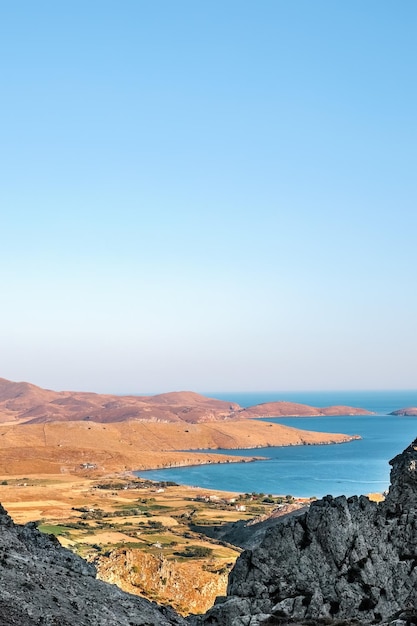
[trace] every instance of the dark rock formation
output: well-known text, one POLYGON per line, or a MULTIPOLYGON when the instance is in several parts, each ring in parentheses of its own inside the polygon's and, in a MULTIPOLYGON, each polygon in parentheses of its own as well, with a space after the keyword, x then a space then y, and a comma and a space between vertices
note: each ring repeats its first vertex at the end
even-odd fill
POLYGON ((0 504, 0 625, 5 626, 164 626, 170 625, 183 626, 187 623, 169 608, 160 607, 144 599, 123 592, 117 587, 95 579, 95 567, 62 547, 54 537, 45 535, 39 532, 33 523, 22 526, 15 525, 0 504))
POLYGON ((286 517, 302 515, 307 509, 306 505, 288 504, 274 510, 268 515, 263 515, 253 519, 247 520, 241 520, 220 525, 208 526, 190 525, 190 528, 195 532, 204 534, 209 537, 233 546, 245 549, 252 549, 258 546, 262 541, 270 528, 276 526, 277 522, 282 522, 286 517))
POLYGON ((391 486, 386 501, 377 505, 364 496, 350 498, 329 496, 312 504, 306 513, 298 517, 287 518, 268 531, 259 547, 243 552, 230 576, 227 597, 220 600, 205 616, 194 619, 194 624, 217 626, 254 626, 262 624, 277 624, 292 621, 315 623, 333 621, 340 624, 342 620, 356 620, 360 623, 388 623, 403 612, 403 619, 395 622, 402 625, 416 623, 417 591, 417 439, 406 450, 391 461, 391 486))

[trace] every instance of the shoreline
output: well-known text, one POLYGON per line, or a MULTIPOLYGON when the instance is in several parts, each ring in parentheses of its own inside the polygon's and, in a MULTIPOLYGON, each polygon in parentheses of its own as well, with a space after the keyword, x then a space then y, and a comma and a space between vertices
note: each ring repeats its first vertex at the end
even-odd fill
MULTIPOLYGON (((183 467, 198 467, 204 465, 210 465, 236 463, 249 463, 268 460, 269 456, 253 456, 252 458, 248 456, 228 455, 226 450, 267 450, 270 448, 284 448, 310 446, 340 445, 349 443, 363 439, 358 435, 346 435, 344 440, 335 440, 316 442, 310 442, 278 444, 270 445, 266 446, 262 445, 256 446, 229 448, 219 448, 219 453, 214 449, 202 448, 192 449, 181 451, 175 451, 179 454, 205 454, 211 457, 197 462, 193 459, 174 462, 169 462, 163 465, 159 464, 155 467, 148 467, 131 470, 136 476, 136 472, 153 471, 183 467), (212 459, 211 455, 217 456, 217 459, 212 459)), ((160 451, 162 453, 167 451, 160 451)))
MULTIPOLYGON (((246 463, 253 463, 259 461, 268 461, 270 457, 262 455, 230 455, 222 448, 218 451, 206 449, 183 451, 176 451, 170 454, 162 450, 160 454, 169 454, 170 459, 162 459, 160 455, 156 459, 154 454, 143 463, 142 467, 129 468, 129 467, 106 469, 102 467, 94 467, 88 468, 81 465, 70 468, 61 468, 56 471, 37 471, 35 467, 31 469, 27 467, 13 470, 10 466, 5 472, 0 463, 0 484, 5 484, 9 481, 15 483, 18 488, 23 488, 22 496, 25 490, 26 485, 34 481, 60 482, 63 486, 72 481, 80 482, 84 484, 111 477, 124 480, 131 478, 139 478, 156 483, 161 481, 156 478, 141 477, 143 473, 194 467, 246 463)), ((293 443, 271 446, 265 446, 232 448, 228 450, 266 450, 273 447, 291 448, 301 446, 313 446, 336 445, 362 439, 357 435, 345 435, 342 440, 338 439, 329 441, 293 443)), ((197 484, 191 485, 184 483, 178 482, 178 487, 185 490, 194 489, 227 494, 232 493, 242 494, 244 491, 232 489, 219 489, 215 487, 205 487, 197 484)), ((293 494, 296 499, 308 499, 310 496, 300 495, 293 494)), ((273 497, 280 497, 284 494, 278 494, 273 497)))
MULTIPOLYGON (((69 501, 73 500, 73 489, 88 491, 92 497, 91 487, 99 481, 129 482, 138 480, 144 483, 152 483, 155 491, 165 483, 173 482, 177 490, 184 494, 196 492, 203 492, 223 498, 230 494, 259 493, 264 492, 270 494, 275 498, 281 498, 288 494, 297 500, 309 501, 314 497, 322 498, 324 494, 310 493, 298 488, 281 488, 269 489, 259 485, 253 489, 253 485, 243 489, 240 483, 236 486, 232 481, 230 488, 225 485, 218 489, 216 484, 207 486, 198 483, 198 478, 187 484, 177 477, 146 476, 148 472, 159 472, 210 465, 226 465, 230 463, 252 463, 256 461, 267 461, 270 457, 253 455, 244 456, 236 455, 226 455, 221 452, 211 452, 205 453, 201 451, 183 451, 175 453, 176 458, 166 459, 164 464, 147 459, 141 468, 131 469, 127 467, 106 471, 101 468, 87 469, 78 467, 73 471, 59 472, 18 471, 12 475, 9 471, 0 473, 0 501, 23 521, 22 514, 27 521, 42 518, 57 518, 58 509, 63 509, 63 503, 66 502, 67 514, 71 514, 68 508, 69 501), (39 500, 39 510, 34 501, 33 492, 37 493, 36 500, 39 500), (54 496, 49 493, 57 491, 54 496)), ((314 445, 326 445, 341 443, 348 443, 361 439, 358 435, 346 435, 342 441, 323 441, 314 445)), ((309 441, 301 444, 289 444, 275 447, 293 448, 299 445, 313 445, 309 441)), ((364 495, 380 492, 368 489, 364 495)), ((340 494, 335 492, 328 491, 336 495, 340 494)), ((251 447, 245 450, 255 450, 251 447)))
MULTIPOLYGON (((136 421, 103 424, 91 421, 75 422, 56 422, 4 427, 0 427, 0 475, 57 474, 61 473, 95 475, 113 472, 136 471, 181 466, 247 461, 248 453, 239 457, 238 450, 250 450, 257 451, 275 447, 283 447, 303 445, 326 445, 351 442, 359 436, 336 433, 326 433, 303 430, 267 421, 242 420, 233 422, 177 423, 140 422, 136 421)), ((254 452, 253 457, 265 456, 254 452)))
MULTIPOLYGON (((264 449, 262 458, 253 458, 251 449, 243 462, 251 462, 255 460, 267 461, 266 466, 255 466, 246 468, 242 466, 229 469, 222 467, 224 460, 217 461, 218 469, 210 462, 211 467, 204 468, 204 461, 196 463, 137 470, 134 475, 148 480, 161 481, 171 481, 184 486, 191 486, 207 490, 220 488, 227 491, 243 492, 260 492, 268 494, 291 494, 297 498, 322 498, 328 494, 349 496, 384 492, 385 486, 384 480, 366 478, 356 473, 351 475, 349 470, 342 461, 340 469, 333 469, 333 461, 339 464, 338 459, 353 458, 361 455, 362 447, 359 443, 350 449, 339 453, 336 449, 331 450, 313 450, 311 444, 305 443, 310 449, 296 451, 295 445, 279 446, 272 449, 268 457, 268 449, 264 449), (319 469, 311 473, 305 464, 318 462, 319 469)), ((349 435, 343 443, 359 442, 363 439, 357 435, 349 435)), ((239 463, 243 460, 237 456, 233 459, 239 463)), ((318 445, 330 445, 329 441, 318 445)))

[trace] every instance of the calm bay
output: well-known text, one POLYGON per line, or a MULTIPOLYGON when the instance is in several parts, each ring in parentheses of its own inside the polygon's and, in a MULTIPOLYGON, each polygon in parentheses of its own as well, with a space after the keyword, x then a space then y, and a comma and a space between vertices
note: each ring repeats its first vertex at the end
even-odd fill
POLYGON ((254 454, 265 456, 268 460, 250 463, 214 464, 140 472, 140 476, 156 480, 171 480, 181 484, 239 492, 291 495, 303 497, 322 497, 327 494, 350 496, 385 491, 389 485, 389 460, 399 453, 417 437, 417 417, 401 417, 387 415, 394 410, 410 406, 417 406, 417 391, 350 391, 346 392, 328 392, 210 393, 205 395, 237 402, 243 407, 264 402, 283 400, 318 406, 342 405, 355 406, 374 411, 374 415, 296 418, 269 418, 265 420, 307 430, 361 435, 361 439, 344 444, 333 445, 276 447, 228 451, 227 453, 252 458, 254 454))

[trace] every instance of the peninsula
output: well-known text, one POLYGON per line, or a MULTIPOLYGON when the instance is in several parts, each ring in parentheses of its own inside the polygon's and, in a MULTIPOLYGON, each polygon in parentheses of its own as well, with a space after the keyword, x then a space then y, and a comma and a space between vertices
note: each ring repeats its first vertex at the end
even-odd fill
POLYGON ((306 445, 348 442, 359 437, 343 434, 310 432, 274 423, 256 420, 251 418, 293 415, 324 415, 358 413, 367 414, 366 410, 349 407, 331 407, 323 409, 285 402, 277 402, 244 408, 235 403, 206 397, 193 392, 175 392, 150 396, 119 396, 80 392, 52 391, 24 382, 17 383, 0 378, 0 474, 11 475, 40 473, 44 474, 81 473, 95 474, 160 468, 165 467, 225 462, 248 461, 247 457, 213 454, 206 450, 264 448, 272 446, 306 445))

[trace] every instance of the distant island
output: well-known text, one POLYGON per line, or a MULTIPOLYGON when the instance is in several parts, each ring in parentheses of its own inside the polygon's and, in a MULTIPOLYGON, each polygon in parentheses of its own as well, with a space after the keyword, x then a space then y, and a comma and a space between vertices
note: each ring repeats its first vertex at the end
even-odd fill
POLYGON ((374 413, 364 409, 347 406, 333 406, 321 408, 314 407, 302 404, 283 401, 278 401, 259 404, 243 409, 239 412, 239 416, 243 418, 278 417, 310 417, 329 416, 352 415, 370 415, 374 413))
POLYGON ((417 416, 417 407, 407 407, 409 408, 405 408, 399 409, 390 413, 390 415, 399 416, 417 416))

